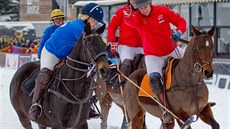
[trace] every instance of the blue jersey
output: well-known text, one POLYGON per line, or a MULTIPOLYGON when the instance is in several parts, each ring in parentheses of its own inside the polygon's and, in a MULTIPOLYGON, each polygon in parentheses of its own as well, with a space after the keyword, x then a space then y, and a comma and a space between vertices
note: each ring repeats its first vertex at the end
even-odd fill
POLYGON ((56 30, 47 41, 45 44, 45 48, 51 53, 55 55, 58 59, 62 60, 67 57, 70 53, 75 44, 80 37, 84 29, 85 25, 85 23, 81 20, 75 19, 77 20, 67 22, 61 26, 56 29, 56 30))
POLYGON ((45 30, 41 39, 41 41, 39 45, 39 49, 37 54, 40 59, 41 55, 41 52, 43 48, 45 43, 51 36, 59 26, 55 25, 54 25, 47 27, 45 30))

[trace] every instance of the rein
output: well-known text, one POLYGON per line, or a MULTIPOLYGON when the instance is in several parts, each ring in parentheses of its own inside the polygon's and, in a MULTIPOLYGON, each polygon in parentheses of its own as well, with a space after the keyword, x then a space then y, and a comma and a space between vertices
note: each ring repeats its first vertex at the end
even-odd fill
POLYGON ((90 44, 86 42, 89 37, 98 37, 101 35, 97 34, 90 34, 92 35, 83 36, 83 50, 82 50, 84 54, 84 60, 88 60, 87 59, 86 57, 90 57, 89 59, 91 60, 90 63, 83 61, 77 60, 67 55, 66 66, 69 67, 69 68, 79 72, 80 72, 84 73, 79 75, 82 75, 78 78, 69 79, 63 78, 61 76, 61 72, 63 69, 59 72, 59 74, 56 78, 57 81, 56 82, 53 87, 48 89, 48 92, 53 93, 58 98, 62 99, 67 102, 73 104, 79 104, 79 110, 77 114, 75 122, 74 123, 74 128, 79 121, 83 106, 84 103, 88 102, 93 92, 93 89, 95 89, 95 81, 97 78, 97 76, 93 73, 96 73, 97 69, 96 64, 97 60, 102 56, 106 56, 106 52, 102 52, 96 55, 94 53, 90 48, 90 44), (89 90, 86 94, 86 96, 82 99, 77 98, 73 93, 68 87, 66 83, 68 81, 80 81, 80 80, 84 81, 82 83, 84 83, 89 86, 89 90), (61 83, 67 92, 72 98, 73 99, 68 98, 67 96, 62 94, 62 93, 57 91, 56 88, 57 86, 55 86, 56 84, 59 86, 61 83), (77 64, 82 65, 87 67, 88 68, 83 68, 75 67, 79 65, 73 65, 73 64, 77 64), (71 64, 70 62, 73 62, 71 66, 71 64), (86 77, 86 79, 84 80, 83 79, 86 77))

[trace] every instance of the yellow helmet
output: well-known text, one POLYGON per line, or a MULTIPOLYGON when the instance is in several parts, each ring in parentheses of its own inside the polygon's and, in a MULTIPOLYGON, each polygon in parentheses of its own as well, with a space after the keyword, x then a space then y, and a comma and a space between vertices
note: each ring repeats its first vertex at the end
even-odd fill
POLYGON ((59 9, 54 9, 51 14, 51 20, 55 19, 56 18, 64 18, 64 13, 59 9))

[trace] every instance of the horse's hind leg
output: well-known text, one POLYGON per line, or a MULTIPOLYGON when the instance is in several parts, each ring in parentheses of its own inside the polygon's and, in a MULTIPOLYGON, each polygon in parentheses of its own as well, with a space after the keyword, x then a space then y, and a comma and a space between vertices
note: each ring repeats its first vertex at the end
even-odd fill
POLYGON ((101 129, 107 129, 107 122, 109 111, 111 107, 111 105, 113 101, 109 94, 107 94, 100 103, 101 109, 101 129))
POLYGON ((133 119, 132 122, 132 129, 142 129, 142 127, 144 120, 145 116, 145 112, 142 110, 141 109, 133 119))
POLYGON ((206 123, 212 126, 212 129, 219 129, 220 127, 218 123, 214 118, 210 105, 208 104, 202 111, 199 115, 200 119, 206 123))
POLYGON ((162 124, 163 128, 164 129, 173 129, 175 125, 175 124, 174 120, 172 123, 163 123, 163 120, 161 119, 162 124))

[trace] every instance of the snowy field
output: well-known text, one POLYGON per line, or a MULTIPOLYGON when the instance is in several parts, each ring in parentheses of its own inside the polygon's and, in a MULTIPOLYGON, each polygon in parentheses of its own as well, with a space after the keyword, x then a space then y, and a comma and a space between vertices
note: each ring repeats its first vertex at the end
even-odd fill
MULTIPOLYGON (((0 129, 23 129, 13 108, 11 105, 9 97, 9 85, 12 77, 15 72, 15 70, 4 68, 0 68, 0 129)), ((214 102, 216 102, 217 105, 212 108, 213 110, 214 115, 216 119, 219 123, 221 127, 219 128, 224 129, 230 129, 230 90, 222 89, 220 89, 216 87, 210 87, 209 85, 209 90, 210 94, 209 101, 214 102)), ((120 126, 123 118, 121 110, 114 104, 113 103, 109 116, 108 125, 108 129, 119 129, 120 126)), ((147 114, 147 119, 146 117, 147 125, 148 129, 159 129, 160 125, 160 121, 154 117, 147 114)), ((195 129, 210 129, 212 128, 201 121, 199 119, 198 121, 192 124, 192 128, 195 129)), ((89 129, 100 129, 100 120, 99 118, 97 119, 93 119, 88 121, 89 127, 89 129)), ((37 125, 33 122, 33 128, 37 129, 37 125)), ((179 129, 179 125, 176 125, 175 129, 179 129)))

